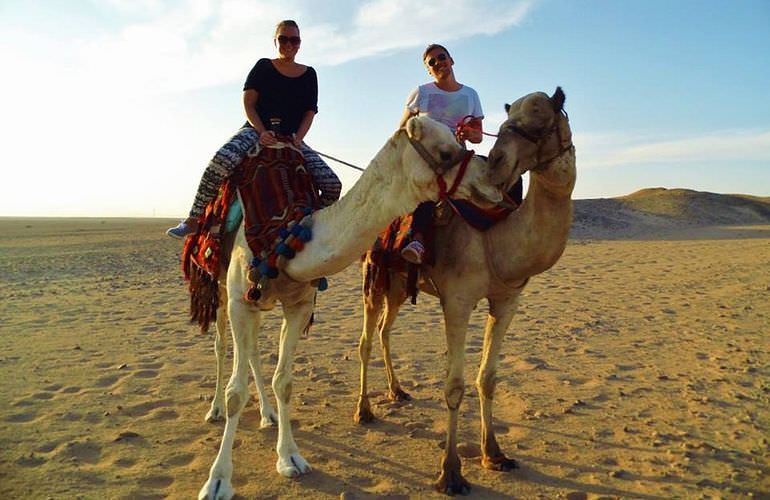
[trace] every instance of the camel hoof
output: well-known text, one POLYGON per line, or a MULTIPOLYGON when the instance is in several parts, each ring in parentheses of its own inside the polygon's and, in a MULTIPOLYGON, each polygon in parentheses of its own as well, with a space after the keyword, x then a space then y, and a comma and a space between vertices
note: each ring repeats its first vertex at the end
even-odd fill
POLYGON ((357 412, 355 413, 353 418, 355 423, 360 424, 370 423, 374 421, 375 417, 369 408, 359 408, 357 412))
POLYGON ((278 419, 274 411, 271 408, 270 411, 262 414, 260 424, 260 428, 264 429, 265 428, 273 427, 277 426, 278 419))
POLYGON ((448 472, 444 471, 440 476, 438 480, 435 484, 435 487, 438 492, 452 496, 457 494, 462 495, 466 495, 470 494, 471 487, 469 483, 464 479, 460 473, 448 472))
POLYGON ((482 466, 486 469, 495 471, 508 472, 515 469, 520 468, 516 460, 508 458, 504 455, 500 455, 499 457, 495 457, 489 458, 486 457, 482 458, 482 466))
POLYGON ((277 471, 282 475, 289 478, 294 478, 306 473, 309 473, 312 469, 309 463, 298 453, 293 453, 286 459, 279 457, 276 466, 277 471))
POLYGON ((412 399, 411 395, 406 392, 403 389, 399 388, 395 391, 391 391, 389 394, 389 399, 392 401, 409 401, 412 399))
POLYGON ((230 481, 220 478, 209 478, 209 479, 200 490, 198 496, 198 500, 229 500, 233 498, 235 492, 230 481))
POLYGON ((205 417, 205 421, 209 423, 219 422, 225 419, 224 412, 221 404, 217 405, 212 405, 205 417))

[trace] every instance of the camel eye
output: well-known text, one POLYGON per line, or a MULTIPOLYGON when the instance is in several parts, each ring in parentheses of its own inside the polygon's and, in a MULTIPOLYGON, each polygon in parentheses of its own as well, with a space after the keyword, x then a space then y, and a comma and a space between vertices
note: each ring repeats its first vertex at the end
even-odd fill
POLYGON ((450 160, 452 156, 450 152, 444 151, 440 151, 440 154, 439 154, 441 161, 443 161, 445 162, 450 160))

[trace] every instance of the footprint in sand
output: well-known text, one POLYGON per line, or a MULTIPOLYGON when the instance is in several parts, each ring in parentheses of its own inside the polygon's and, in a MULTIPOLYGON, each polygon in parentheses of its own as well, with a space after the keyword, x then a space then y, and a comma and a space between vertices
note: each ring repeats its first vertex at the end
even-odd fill
POLYGON ((160 420, 165 421, 179 419, 179 414, 175 410, 169 409, 160 410, 151 414, 150 417, 151 420, 160 420))
POLYGON ((173 484, 174 480, 171 476, 154 475, 145 478, 141 478, 140 481, 144 485, 148 487, 153 488, 164 489, 173 484))
POLYGON ((95 443, 87 442, 81 442, 73 441, 62 446, 56 456, 58 459, 73 460, 84 463, 92 464, 96 464, 101 457, 101 447, 95 443))
POLYGON ((36 399, 44 400, 48 400, 53 398, 53 394, 52 394, 48 392, 39 392, 41 393, 36 393, 31 396, 32 397, 36 399))
POLYGON ((145 369, 159 369, 163 367, 164 366, 164 362, 140 362, 139 364, 140 368, 145 369))
POLYGON ((107 375, 97 379, 94 385, 97 387, 107 387, 111 386, 117 382, 121 377, 117 375, 107 375))
POLYGON ((17 423, 30 422, 36 418, 36 414, 33 412, 28 412, 26 413, 21 413, 10 415, 4 418, 4 421, 12 423, 17 423))
POLYGON ((169 399, 166 400, 150 401, 143 403, 138 404, 131 407, 125 408, 124 411, 130 416, 135 417, 140 416, 138 417, 145 416, 153 410, 164 407, 171 406, 173 401, 169 399))
POLYGON ((81 388, 76 386, 71 386, 63 389, 60 392, 67 394, 71 394, 80 392, 81 388))
POLYGON ((138 378, 154 378, 158 376, 158 372, 155 370, 140 370, 136 372, 133 375, 138 378))
POLYGON ((61 443, 60 441, 51 441, 46 443, 45 443, 37 447, 34 451, 40 453, 49 453, 57 448, 61 443))
POLYGON ((53 384, 43 388, 43 390, 51 392, 53 392, 57 391, 62 388, 62 385, 60 384, 53 384))
POLYGON ((24 467, 37 467, 43 464, 47 461, 45 458, 36 456, 33 454, 21 457, 15 461, 15 464, 24 467))
POLYGON ((125 468, 129 468, 136 464, 137 462, 136 460, 127 458, 120 458, 114 461, 113 464, 116 467, 125 468))
POLYGON ((168 458, 169 459, 164 460, 164 463, 171 466, 185 466, 191 463, 195 457, 194 454, 187 453, 173 456, 168 458))

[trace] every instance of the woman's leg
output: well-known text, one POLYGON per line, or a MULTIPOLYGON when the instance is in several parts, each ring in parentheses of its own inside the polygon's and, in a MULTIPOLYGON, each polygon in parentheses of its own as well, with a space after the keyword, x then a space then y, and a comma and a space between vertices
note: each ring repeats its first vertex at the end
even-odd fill
POLYGON ((201 179, 190 214, 190 218, 196 218, 202 215, 209 202, 215 198, 223 181, 232 173, 245 157, 248 150, 258 142, 258 136, 257 131, 250 127, 244 127, 237 132, 213 157, 206 168, 201 179))
POLYGON ((321 201, 326 207, 339 199, 342 185, 338 177, 323 159, 312 149, 304 143, 302 143, 302 151, 306 165, 316 185, 321 192, 321 201))

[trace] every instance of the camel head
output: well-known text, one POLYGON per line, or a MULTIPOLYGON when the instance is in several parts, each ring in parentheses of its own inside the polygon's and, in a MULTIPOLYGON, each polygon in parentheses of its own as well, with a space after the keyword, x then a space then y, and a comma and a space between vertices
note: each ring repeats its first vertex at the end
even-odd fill
MULTIPOLYGON (((437 200, 439 195, 438 182, 439 177, 443 177, 445 183, 448 188, 454 184, 461 169, 459 167, 467 152, 465 148, 457 142, 453 133, 448 127, 426 116, 416 116, 407 121, 404 131, 411 144, 403 150, 403 164, 409 166, 410 176, 414 186, 421 194, 422 199, 437 200)), ((469 161, 467 168, 452 197, 470 199, 482 206, 490 206, 502 201, 501 191, 491 183, 487 162, 482 158, 474 155, 469 161)))
POLYGON ((508 105, 504 105, 509 118, 500 127, 498 138, 489 154, 490 179, 495 185, 508 190, 526 171, 542 169, 563 151, 571 146, 572 137, 568 119, 564 110, 565 95, 560 86, 551 97, 541 91, 529 94, 508 105))

